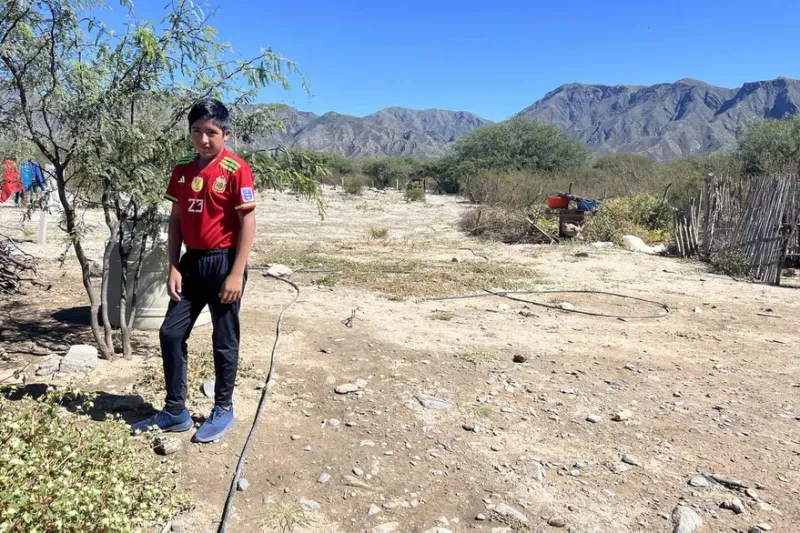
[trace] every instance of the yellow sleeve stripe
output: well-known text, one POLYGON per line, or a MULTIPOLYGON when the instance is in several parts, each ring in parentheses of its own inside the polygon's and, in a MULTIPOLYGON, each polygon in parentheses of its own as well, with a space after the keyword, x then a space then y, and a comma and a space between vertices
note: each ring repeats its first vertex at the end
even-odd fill
POLYGON ((236 210, 239 210, 247 208, 253 208, 257 205, 256 204, 255 202, 250 202, 235 207, 236 210))
POLYGON ((173 202, 178 202, 178 198, 175 197, 168 194, 164 194, 164 198, 173 202))

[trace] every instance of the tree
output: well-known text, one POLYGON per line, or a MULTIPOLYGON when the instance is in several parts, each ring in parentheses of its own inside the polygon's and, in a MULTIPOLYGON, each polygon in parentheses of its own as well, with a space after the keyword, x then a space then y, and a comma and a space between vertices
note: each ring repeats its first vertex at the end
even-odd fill
POLYGON ((790 118, 766 120, 750 125, 745 131, 738 145, 736 154, 743 164, 745 172, 751 175, 757 175, 775 172, 797 172, 800 168, 800 115, 790 118))
MULTIPOLYGON (((0 5, 0 95, 8 95, 0 104, 0 126, 14 128, 51 164, 63 213, 63 224, 81 267, 83 284, 91 304, 91 330, 103 355, 113 360, 115 352, 110 323, 104 311, 101 326, 98 311, 102 302, 107 312, 108 269, 115 243, 124 266, 138 237, 144 240, 139 259, 149 236, 156 232, 160 223, 158 207, 172 164, 191 147, 184 117, 194 101, 211 96, 229 101, 235 108, 251 103, 262 87, 274 84, 289 88, 287 73, 297 72, 295 64, 267 49, 250 59, 239 59, 230 47, 220 42, 207 14, 190 0, 172 0, 160 25, 137 19, 130 0, 120 0, 130 13, 123 32, 116 34, 93 15, 104 7, 102 0, 7 0, 0 5), (84 227, 79 208, 81 204, 102 207, 109 232, 99 296, 90 274, 91 264, 83 246, 84 227)), ((135 308, 139 265, 130 272, 123 267, 121 294, 123 355, 131 356, 129 307, 135 308)), ((237 112, 236 123, 244 137, 254 130, 279 126, 268 110, 255 118, 237 112)), ((280 174, 276 177, 288 186, 297 185, 306 196, 318 197, 296 174, 280 174)))
POLYGON ((406 181, 418 174, 421 168, 421 162, 410 158, 386 157, 382 157, 374 159, 367 160, 362 163, 362 173, 371 179, 376 187, 382 189, 389 187, 395 186, 398 182, 404 185, 406 181))
POLYGON ((587 166, 592 152, 582 143, 571 137, 554 125, 547 125, 541 122, 518 117, 510 120, 475 130, 458 140, 453 146, 449 159, 456 173, 463 177, 474 176, 486 172, 533 171, 554 172, 574 169, 587 166))

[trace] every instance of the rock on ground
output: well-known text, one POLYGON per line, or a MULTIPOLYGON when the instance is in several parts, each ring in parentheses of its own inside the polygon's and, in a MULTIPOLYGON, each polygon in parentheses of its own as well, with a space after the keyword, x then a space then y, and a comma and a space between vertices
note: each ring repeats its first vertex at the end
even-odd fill
POLYGON ((451 408, 453 404, 448 400, 438 398, 423 393, 419 393, 414 396, 417 400, 424 408, 434 410, 446 410, 451 408))
POLYGON ((500 503, 493 507, 493 511, 503 516, 510 517, 515 519, 523 523, 528 523, 528 519, 525 515, 513 508, 504 503, 500 503))
POLYGON ((215 394, 215 381, 210 379, 205 379, 202 386, 202 391, 204 395, 208 398, 214 398, 215 394))
POLYGON ((60 361, 58 357, 51 357, 46 359, 39 364, 35 373, 35 375, 40 377, 45 376, 49 376, 53 374, 58 371, 60 365, 60 361))
POLYGON ((677 506, 673 511, 671 516, 673 527, 673 533, 696 533, 701 527, 703 522, 700 516, 691 508, 684 506, 677 506))
POLYGON ((345 383, 337 386, 334 390, 338 394, 343 395, 353 393, 359 391, 360 389, 358 385, 351 383, 345 383))
POLYGON ((284 277, 289 276, 294 272, 290 267, 280 264, 272 264, 268 269, 266 273, 270 276, 279 277, 284 277))
POLYGON ((59 371, 66 374, 73 373, 87 373, 96 369, 98 362, 98 351, 95 347, 87 345, 73 345, 61 361, 59 371))
POLYGON ((369 533, 391 533, 397 531, 399 527, 399 522, 388 522, 372 528, 366 531, 369 533))
POLYGON ((689 481, 689 485, 698 488, 702 488, 706 487, 710 485, 710 483, 706 477, 701 475, 699 475, 694 477, 689 481))

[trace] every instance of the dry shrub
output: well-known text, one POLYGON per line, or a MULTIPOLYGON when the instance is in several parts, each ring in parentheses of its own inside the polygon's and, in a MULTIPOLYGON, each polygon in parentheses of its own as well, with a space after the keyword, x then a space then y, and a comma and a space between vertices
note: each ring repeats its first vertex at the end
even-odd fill
MULTIPOLYGON (((498 207, 486 206, 480 206, 468 210, 462 215, 459 224, 462 231, 474 236, 487 236, 508 243, 550 243, 550 240, 534 227, 528 220, 538 218, 528 214, 522 210, 511 210, 498 207)), ((553 235, 553 223, 539 218, 537 223, 541 227, 553 235)), ((555 226, 555 233, 559 232, 556 221, 555 226)))
POLYGON ((404 198, 408 202, 426 202, 426 193, 424 189, 420 188, 411 188, 405 190, 404 198))
POLYGON ((346 194, 353 195, 363 195, 364 183, 362 179, 357 177, 352 178, 345 179, 344 183, 343 188, 346 194))

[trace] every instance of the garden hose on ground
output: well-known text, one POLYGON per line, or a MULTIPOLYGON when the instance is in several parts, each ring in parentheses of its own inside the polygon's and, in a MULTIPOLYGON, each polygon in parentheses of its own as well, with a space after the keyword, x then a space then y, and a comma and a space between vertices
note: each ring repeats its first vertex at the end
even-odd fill
POLYGON ((275 340, 272 349, 269 369, 261 396, 252 425, 241 452, 234 474, 224 507, 219 527, 218 533, 226 533, 230 513, 233 507, 233 501, 242 472, 248 450, 262 415, 263 408, 272 389, 275 372, 277 347, 281 334, 281 328, 284 315, 297 301, 300 295, 300 287, 290 280, 270 275, 265 272, 264 276, 269 277, 290 285, 294 289, 295 294, 291 302, 283 308, 276 323, 275 340))
POLYGON ((588 290, 558 290, 536 291, 494 291, 484 288, 484 293, 471 295, 434 298, 425 301, 441 301, 465 299, 495 296, 506 298, 515 301, 555 310, 605 318, 624 319, 646 319, 663 318, 671 311, 670 307, 664 303, 637 297, 602 291, 588 290), (532 301, 511 295, 534 295, 536 294, 596 294, 610 296, 651 304, 663 308, 659 313, 646 315, 618 315, 585 311, 577 309, 564 309, 556 305, 532 301))

